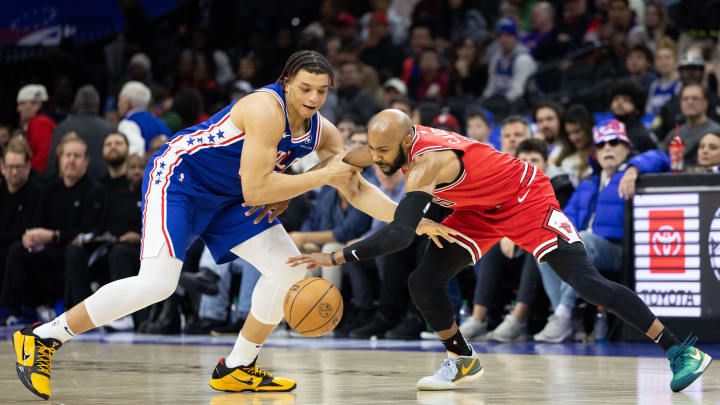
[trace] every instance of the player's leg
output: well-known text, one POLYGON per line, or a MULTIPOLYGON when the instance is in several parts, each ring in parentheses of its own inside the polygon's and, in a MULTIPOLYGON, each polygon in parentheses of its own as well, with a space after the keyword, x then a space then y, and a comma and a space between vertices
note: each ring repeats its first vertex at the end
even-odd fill
POLYGON ((145 173, 143 221, 142 255, 140 269, 137 275, 106 284, 89 297, 47 324, 30 326, 14 334, 13 339, 17 357, 16 368, 20 379, 32 392, 46 399, 50 396, 51 357, 60 346, 75 335, 125 316, 170 296, 177 286, 185 250, 194 237, 192 227, 207 221, 198 212, 204 212, 188 205, 186 196, 173 185, 163 188, 162 183, 152 181, 156 176, 151 174, 150 164, 145 173), (194 218, 193 224, 185 218, 194 218))
POLYGON ((659 321, 637 294, 625 286, 605 279, 589 261, 586 255, 584 247, 579 243, 568 244, 560 237, 556 251, 548 253, 544 258, 557 274, 575 289, 578 294, 591 304, 603 306, 627 323, 645 334, 661 346, 668 356, 674 376, 671 382, 671 390, 680 391, 689 385, 703 373, 713 359, 693 346, 698 338, 689 337, 682 343, 659 321))
POLYGON ((459 384, 467 382, 480 377, 483 372, 483 368, 471 345, 467 343, 459 329, 455 320, 454 309, 445 288, 448 282, 465 267, 473 263, 475 259, 460 243, 446 244, 442 249, 432 244, 427 249, 418 267, 409 276, 408 282, 411 298, 426 321, 442 341, 448 352, 448 356, 443 362, 441 367, 433 375, 425 377, 418 381, 417 386, 418 390, 442 390, 453 389, 459 384))
POLYGON ((284 298, 290 287, 305 276, 305 268, 293 268, 286 264, 287 258, 299 255, 297 248, 283 227, 278 224, 269 228, 231 249, 232 253, 244 259, 258 269, 262 274, 253 291, 251 309, 230 354, 217 365, 210 382, 211 387, 225 391, 288 391, 294 389, 296 385, 295 381, 276 377, 257 368, 255 364, 261 346, 284 317, 283 306, 284 298))
POLYGON ((484 253, 482 260, 477 266, 477 273, 476 284, 473 297, 473 304, 472 315, 466 318, 465 320, 459 327, 464 336, 469 339, 484 337, 489 332, 488 323, 486 318, 489 310, 489 306, 495 297, 499 277, 502 272, 505 263, 508 259, 502 254, 498 244, 497 244, 484 253))
POLYGON ((521 247, 533 253, 539 262, 546 261, 561 278, 575 289, 578 294, 591 304, 604 306, 624 321, 647 335, 662 347, 670 360, 674 376, 671 382, 671 390, 676 391, 682 390, 700 376, 711 362, 711 357, 692 346, 698 339, 689 337, 682 343, 656 318, 644 302, 629 288, 605 279, 589 261, 581 238, 571 221, 560 209, 548 179, 543 175, 533 187, 526 201, 516 203, 512 202, 494 214, 490 214, 495 229, 515 242, 521 247))
POLYGON ((182 261, 169 255, 167 247, 156 257, 142 259, 139 275, 115 281, 105 285, 85 300, 59 316, 51 322, 39 326, 35 324, 15 333, 13 337, 17 360, 16 369, 21 380, 30 391, 47 400, 50 394, 51 357, 59 347, 73 336, 127 315, 170 296, 176 287, 182 265, 182 261))

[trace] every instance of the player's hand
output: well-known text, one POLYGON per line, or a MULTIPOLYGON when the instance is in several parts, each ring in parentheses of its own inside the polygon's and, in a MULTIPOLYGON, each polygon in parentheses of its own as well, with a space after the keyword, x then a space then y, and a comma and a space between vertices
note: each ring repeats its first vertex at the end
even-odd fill
MULTIPOLYGON (((267 213, 268 217, 268 223, 272 223, 276 217, 283 213, 287 208, 289 204, 290 200, 287 200, 279 202, 263 205, 265 206, 254 206, 244 214, 247 216, 249 216, 261 209, 262 209, 253 223, 256 224, 260 223, 267 213)), ((248 206, 245 202, 241 206, 246 207, 248 206)))
POLYGON ((451 236, 457 234, 457 232, 451 228, 426 218, 422 218, 416 229, 416 234, 421 235, 426 235, 440 248, 444 247, 438 237, 439 236, 446 240, 447 242, 454 243, 454 241, 451 236))
POLYGON ((330 258, 330 254, 326 253, 312 253, 310 254, 302 254, 304 255, 289 258, 286 262, 291 267, 295 267, 304 264, 308 264, 307 271, 319 267, 328 267, 333 266, 332 262, 330 258))
POLYGON ((344 163, 343 160, 347 154, 347 152, 343 152, 332 158, 328 164, 323 170, 327 176, 327 184, 328 184, 336 188, 343 188, 350 184, 350 182, 355 173, 359 172, 361 168, 344 163))
POLYGON ((513 241, 507 238, 503 238, 499 243, 500 245, 500 249, 504 256, 508 258, 508 259, 512 259, 514 255, 516 245, 515 245, 513 241))
POLYGON ((620 181, 618 188, 618 193, 621 198, 629 199, 633 197, 635 193, 635 187, 638 175, 638 170, 635 166, 630 166, 625 172, 623 176, 620 181))

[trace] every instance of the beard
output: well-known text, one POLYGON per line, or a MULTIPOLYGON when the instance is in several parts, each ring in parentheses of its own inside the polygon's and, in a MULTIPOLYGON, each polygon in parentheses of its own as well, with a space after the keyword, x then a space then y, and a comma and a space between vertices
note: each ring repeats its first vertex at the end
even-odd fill
POLYGON ((122 166, 125 162, 127 157, 117 152, 112 152, 107 155, 103 156, 103 159, 107 165, 114 168, 117 167, 122 166))
POLYGON ((556 139, 556 134, 550 129, 545 130, 547 131, 543 131, 543 134, 545 138, 545 142, 549 145, 554 143, 556 139))
POLYGON ((614 114, 617 119, 621 122, 627 125, 628 124, 632 122, 636 119, 636 112, 632 111, 634 112, 622 114, 614 114))
POLYGON ((392 176, 404 165, 407 160, 407 155, 401 147, 396 157, 390 165, 383 164, 382 166, 379 165, 380 169, 385 175, 392 176))

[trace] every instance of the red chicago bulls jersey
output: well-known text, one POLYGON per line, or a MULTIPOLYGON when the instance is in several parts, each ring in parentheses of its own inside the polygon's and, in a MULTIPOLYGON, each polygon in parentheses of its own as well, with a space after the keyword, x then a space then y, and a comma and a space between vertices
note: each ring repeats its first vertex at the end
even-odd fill
POLYGON ((423 126, 415 125, 415 133, 408 159, 408 165, 419 155, 427 152, 445 150, 455 150, 460 152, 464 168, 456 180, 449 184, 440 184, 436 186, 433 201, 437 204, 455 209, 493 209, 511 200, 521 190, 545 176, 542 172, 531 165, 520 161, 507 154, 499 152, 490 146, 448 131, 423 126))

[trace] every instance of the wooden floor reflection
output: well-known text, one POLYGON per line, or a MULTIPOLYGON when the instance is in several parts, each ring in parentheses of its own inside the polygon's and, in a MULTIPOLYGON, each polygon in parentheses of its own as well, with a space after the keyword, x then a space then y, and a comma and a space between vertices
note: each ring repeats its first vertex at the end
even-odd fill
MULTIPOLYGON (((108 344, 69 342, 53 359, 52 404, 197 404, 228 405, 345 404, 489 405, 494 404, 594 404, 683 405, 706 404, 720 405, 720 373, 711 366, 705 376, 683 393, 671 393, 668 386, 670 375, 667 360, 660 358, 602 357, 547 355, 484 354, 482 358, 486 371, 484 377, 470 387, 450 392, 416 392, 415 381, 436 369, 442 361, 442 353, 371 350, 314 350, 271 348, 264 349, 259 360, 277 375, 297 379, 299 388, 290 393, 224 393, 213 391, 208 385, 208 379, 219 357, 227 354, 229 347, 219 346, 132 344, 108 344)), ((36 403, 41 400, 27 391, 17 379, 12 350, 7 346, 0 353, 0 402, 9 404, 36 403)))

